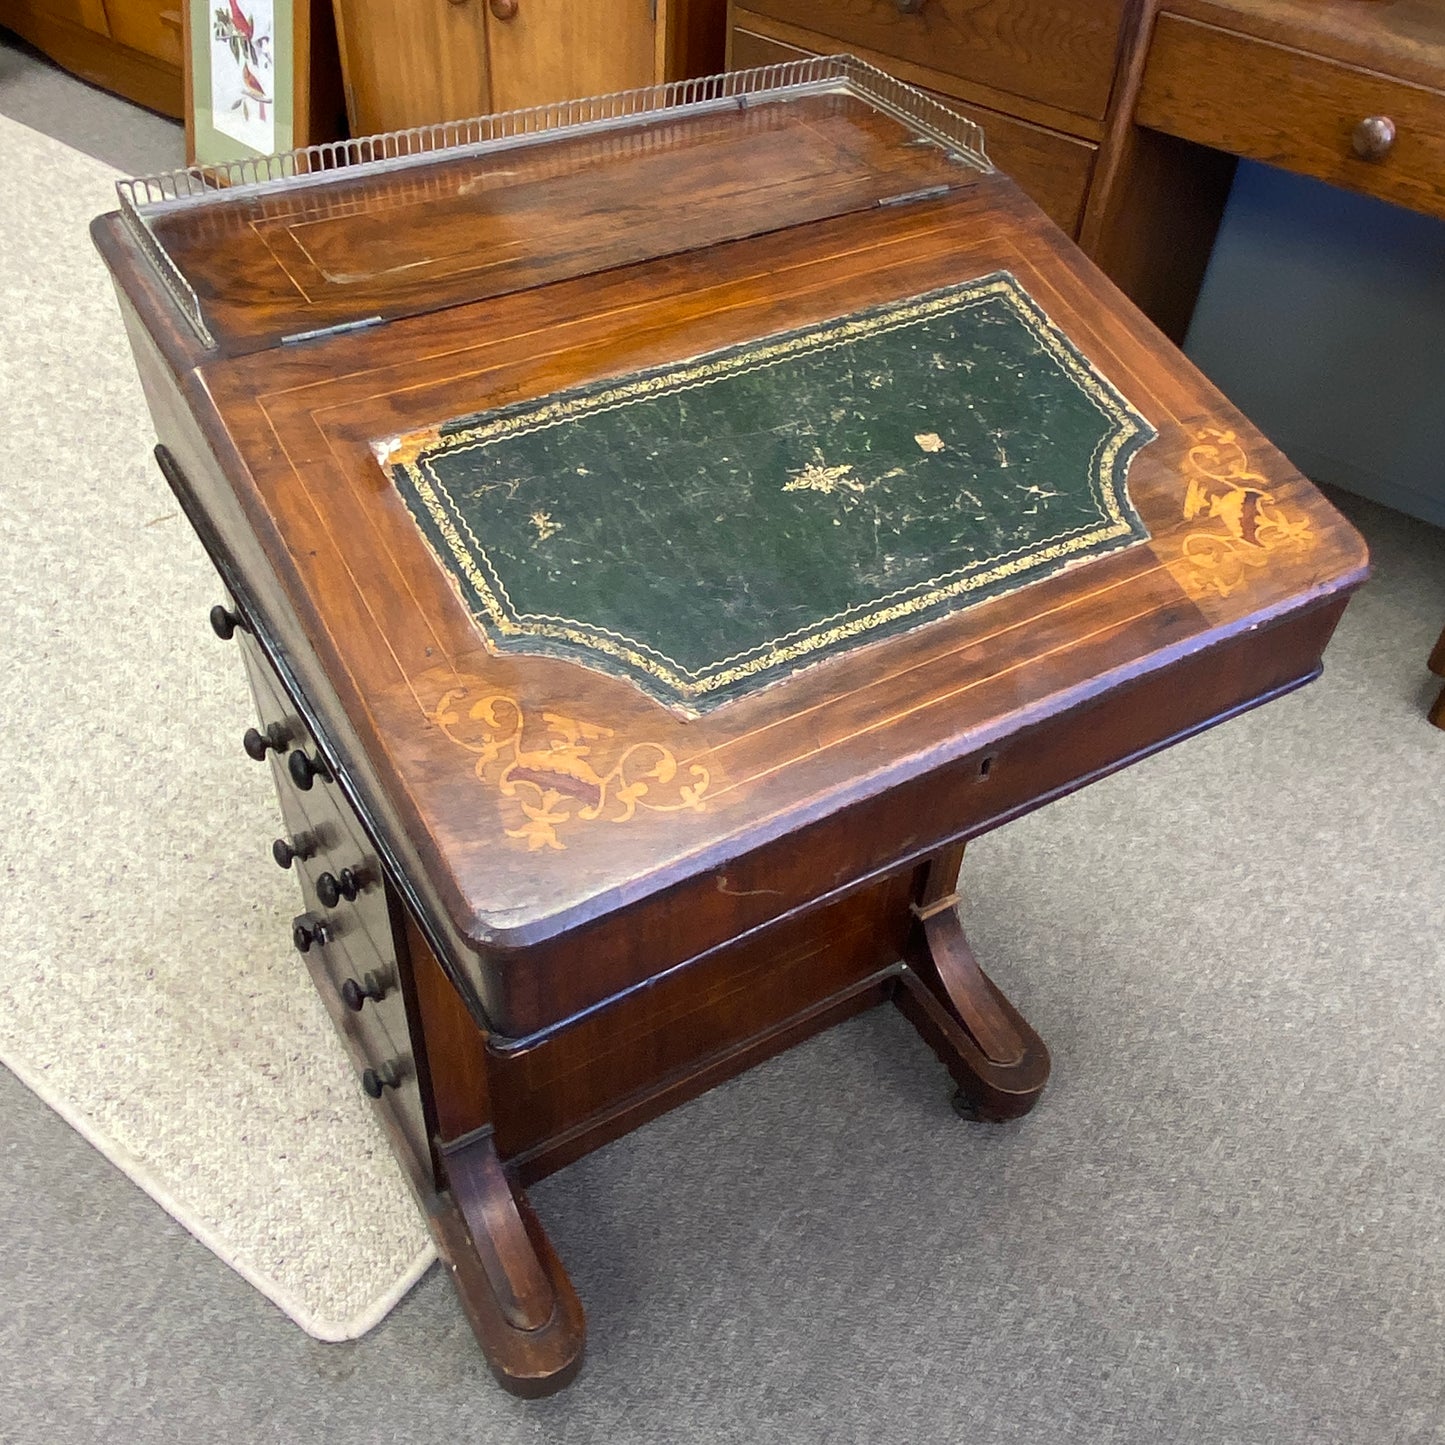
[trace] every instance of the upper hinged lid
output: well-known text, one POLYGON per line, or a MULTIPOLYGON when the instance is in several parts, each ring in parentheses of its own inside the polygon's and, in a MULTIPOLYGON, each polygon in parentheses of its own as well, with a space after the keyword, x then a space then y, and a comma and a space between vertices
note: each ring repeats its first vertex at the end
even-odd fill
POLYGON ((407 315, 423 313, 841 214, 947 192, 990 170, 980 129, 927 96, 848 55, 813 59, 299 150, 266 158, 119 182, 122 215, 203 344, 238 355, 407 315), (703 164, 719 178, 703 196, 682 201, 683 181, 703 164), (550 231, 546 247, 534 244, 544 216, 550 231), (676 194, 677 206, 655 204, 676 194))

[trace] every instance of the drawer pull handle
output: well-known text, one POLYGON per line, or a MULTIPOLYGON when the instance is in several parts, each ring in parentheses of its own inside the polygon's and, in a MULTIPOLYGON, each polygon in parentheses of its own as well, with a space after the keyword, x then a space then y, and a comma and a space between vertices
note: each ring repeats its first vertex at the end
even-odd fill
POLYGON ((288 772, 295 786, 302 791, 310 791, 317 776, 328 783, 331 779, 331 773, 319 755, 315 757, 309 756, 301 749, 291 751, 287 761, 288 772))
POLYGON ((316 880, 316 892, 319 900, 326 908, 331 909, 338 907, 342 900, 354 901, 361 890, 362 881, 352 869, 343 867, 339 877, 328 871, 321 874, 316 880))
POLYGON ((925 0, 894 0, 900 14, 917 14, 922 10, 925 0))
POLYGON ((1352 134, 1352 148, 1356 156, 1366 161, 1377 161, 1383 159, 1392 149, 1396 136, 1396 126, 1389 116, 1377 115, 1364 118, 1355 127, 1352 134))
POLYGON ((211 608, 209 615, 210 626, 218 638, 224 641, 230 640, 237 629, 248 631, 248 626, 239 613, 229 610, 222 605, 218 604, 211 608))
POLYGON ((268 751, 284 752, 289 740, 289 733, 279 722, 269 725, 264 733, 253 727, 248 729, 243 736, 243 747, 248 757, 257 762, 263 762, 268 751))
POLYGON ((298 952, 305 954, 314 946, 322 946, 331 940, 331 931, 322 923, 303 915, 295 920, 293 926, 293 944, 298 952))
POLYGON ((385 1089, 399 1087, 403 1077, 401 1060, 388 1060, 375 1069, 369 1067, 362 1073, 361 1080, 363 1091, 373 1100, 380 1100, 385 1089))
POLYGON ((518 0, 490 0, 489 8, 493 16, 500 21, 509 21, 515 18, 519 8, 518 0))
POLYGON ((315 850, 314 841, 309 834, 299 834, 292 839, 278 838, 273 841, 271 852, 274 860, 280 868, 289 870, 295 860, 304 860, 312 856, 315 850))
POLYGON ((360 1012, 367 1001, 382 1002, 390 991, 391 980, 375 971, 368 971, 359 982, 351 977, 344 980, 340 989, 340 995, 347 1008, 353 1012, 360 1012))

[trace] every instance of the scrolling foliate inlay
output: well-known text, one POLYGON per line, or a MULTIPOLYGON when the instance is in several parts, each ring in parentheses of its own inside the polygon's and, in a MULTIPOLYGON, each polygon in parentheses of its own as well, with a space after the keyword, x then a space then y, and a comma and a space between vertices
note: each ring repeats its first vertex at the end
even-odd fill
POLYGON ((659 743, 647 741, 616 746, 611 729, 549 711, 531 717, 513 695, 489 691, 468 705, 470 690, 463 688, 445 692, 430 717, 452 742, 474 755, 475 777, 496 790, 516 824, 504 832, 530 850, 567 847, 564 835, 586 824, 631 822, 640 812, 671 813, 702 810, 712 779, 708 768, 696 761, 680 763, 672 751, 659 743))
POLYGON ((1188 482, 1183 509, 1184 520, 1205 519, 1219 526, 1188 532, 1182 544, 1179 574, 1184 587, 1196 598, 1211 592, 1225 598, 1245 584, 1250 570, 1267 565, 1274 551, 1301 548, 1313 539, 1308 518, 1292 517, 1277 504, 1264 476, 1250 468, 1247 455, 1233 430, 1204 428, 1197 431, 1182 465, 1188 482))

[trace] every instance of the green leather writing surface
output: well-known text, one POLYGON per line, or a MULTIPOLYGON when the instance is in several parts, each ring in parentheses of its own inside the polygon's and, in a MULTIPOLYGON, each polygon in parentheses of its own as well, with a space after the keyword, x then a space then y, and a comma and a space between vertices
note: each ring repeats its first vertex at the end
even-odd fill
POLYGON ((626 677, 674 707, 702 711, 844 650, 915 626, 1147 537, 1123 485, 1131 458, 1155 431, 1077 351, 1010 274, 996 275, 690 360, 457 420, 392 468, 394 481, 442 564, 455 578, 494 648, 564 657, 626 677))

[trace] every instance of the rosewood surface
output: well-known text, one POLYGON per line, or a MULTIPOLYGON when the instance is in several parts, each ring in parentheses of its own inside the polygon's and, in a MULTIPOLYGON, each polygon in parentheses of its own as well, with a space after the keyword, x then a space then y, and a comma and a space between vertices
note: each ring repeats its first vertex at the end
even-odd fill
POLYGON ((258 199, 245 226, 204 210, 178 216, 172 234, 221 339, 210 352, 196 340, 128 231, 113 216, 96 223, 96 241, 114 273, 172 486, 218 566, 241 635, 303 897, 296 935, 403 1154, 490 1364, 509 1389, 536 1394, 569 1380, 584 1348, 581 1308, 525 1197, 526 1184, 742 1069, 857 1011, 893 998, 940 1056, 972 1118, 1012 1118, 1032 1106, 1049 1075, 1047 1048, 978 967, 954 909, 964 840, 1309 678, 1367 559, 1350 528, 1005 178, 911 139, 900 123, 845 96, 813 96, 514 148, 336 183, 327 219, 328 321, 388 318, 368 328, 277 345, 313 307, 280 249, 314 200, 297 189, 258 199), (627 682, 557 658, 491 653, 382 467, 394 438, 517 400, 685 358, 1005 270, 1159 433, 1134 459, 1127 486, 1150 539, 887 640, 862 646, 698 717, 681 717, 627 682), (426 284, 380 266, 389 226, 426 284), (632 749, 648 749, 648 770, 626 772, 632 749))

